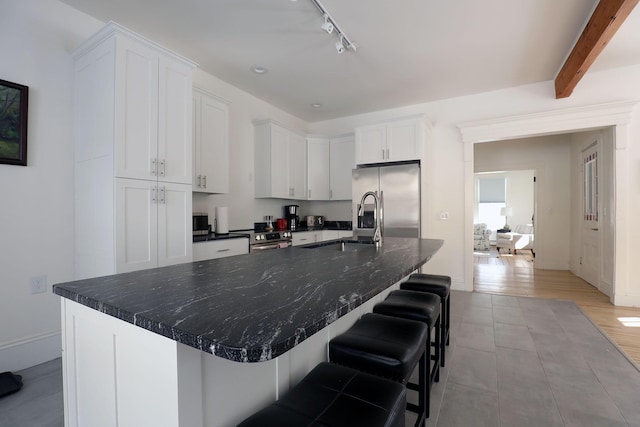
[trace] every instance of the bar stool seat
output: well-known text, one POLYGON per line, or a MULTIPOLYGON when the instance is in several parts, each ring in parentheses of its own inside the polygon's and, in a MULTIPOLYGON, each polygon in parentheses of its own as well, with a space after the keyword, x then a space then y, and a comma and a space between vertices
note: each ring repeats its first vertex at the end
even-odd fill
POLYGON ((438 295, 441 299, 441 315, 442 319, 440 328, 441 356, 441 366, 445 367, 445 345, 449 345, 450 341, 450 299, 451 277, 448 276, 416 273, 409 276, 407 280, 401 283, 399 289, 432 293, 438 295))
MULTIPOLYGON (((416 367, 419 366, 418 396, 418 405, 407 403, 406 408, 418 414, 415 426, 422 426, 428 414, 427 397, 428 389, 427 370, 428 360, 426 351, 429 332, 427 325, 421 322, 374 313, 369 313, 364 315, 347 331, 331 340, 329 344, 329 361, 336 363, 406 384, 416 367)), ((367 425, 362 422, 354 425, 367 425)))
POLYGON ((406 389, 402 384, 350 368, 325 362, 319 364, 282 398, 241 422, 237 427, 266 427, 270 426, 287 427, 327 426, 338 427, 368 426, 375 427, 404 427, 405 422, 406 389))

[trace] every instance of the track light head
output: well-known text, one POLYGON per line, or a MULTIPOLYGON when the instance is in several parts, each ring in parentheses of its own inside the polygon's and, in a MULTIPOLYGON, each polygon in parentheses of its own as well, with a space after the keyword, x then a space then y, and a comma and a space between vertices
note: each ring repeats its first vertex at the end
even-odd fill
POLYGON ((331 34, 332 33, 334 29, 334 25, 329 21, 329 19, 328 15, 325 14, 324 16, 324 20, 325 22, 321 25, 321 29, 325 31, 329 34, 331 34))
POLYGON ((336 42, 335 46, 338 53, 343 53, 345 49, 345 47, 343 41, 343 37, 341 36, 339 41, 337 42, 336 42))

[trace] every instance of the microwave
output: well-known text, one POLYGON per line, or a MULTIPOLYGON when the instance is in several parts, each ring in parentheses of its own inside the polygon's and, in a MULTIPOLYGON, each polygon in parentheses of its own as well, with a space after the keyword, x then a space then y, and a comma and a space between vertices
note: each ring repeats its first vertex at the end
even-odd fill
POLYGON ((209 227, 208 214, 206 213, 193 213, 193 235, 207 235, 210 231, 209 227))

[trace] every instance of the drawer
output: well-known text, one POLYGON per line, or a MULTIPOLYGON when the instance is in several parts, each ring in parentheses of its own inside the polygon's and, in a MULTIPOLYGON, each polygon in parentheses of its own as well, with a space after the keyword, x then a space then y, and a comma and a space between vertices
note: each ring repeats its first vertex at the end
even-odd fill
POLYGON ((248 238, 236 238, 232 239, 218 240, 202 242, 197 242, 193 244, 193 260, 194 262, 231 256, 244 254, 248 254, 249 247, 248 238))

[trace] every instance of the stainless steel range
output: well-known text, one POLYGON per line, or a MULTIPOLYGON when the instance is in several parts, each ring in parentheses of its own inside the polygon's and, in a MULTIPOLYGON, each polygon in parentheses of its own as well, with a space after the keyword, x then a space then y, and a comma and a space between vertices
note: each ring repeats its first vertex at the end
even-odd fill
POLYGON ((287 230, 288 231, 268 231, 254 232, 250 233, 250 252, 271 249, 277 249, 291 247, 292 237, 292 232, 287 230))

